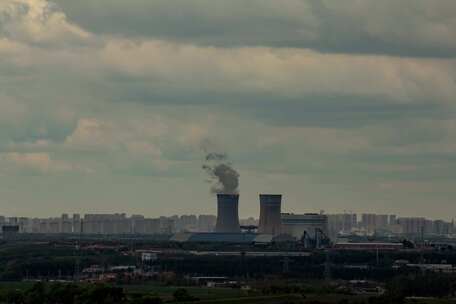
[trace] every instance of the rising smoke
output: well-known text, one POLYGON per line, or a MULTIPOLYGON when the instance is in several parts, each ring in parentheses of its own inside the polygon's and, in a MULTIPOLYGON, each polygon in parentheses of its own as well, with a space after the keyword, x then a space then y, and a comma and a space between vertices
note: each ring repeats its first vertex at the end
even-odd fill
POLYGON ((208 181, 212 184, 211 189, 211 193, 215 193, 236 194, 239 192, 239 173, 233 168, 231 163, 230 163, 226 154, 212 151, 209 148, 207 144, 202 148, 206 155, 205 158, 205 162, 201 167, 208 173, 209 177, 208 181))

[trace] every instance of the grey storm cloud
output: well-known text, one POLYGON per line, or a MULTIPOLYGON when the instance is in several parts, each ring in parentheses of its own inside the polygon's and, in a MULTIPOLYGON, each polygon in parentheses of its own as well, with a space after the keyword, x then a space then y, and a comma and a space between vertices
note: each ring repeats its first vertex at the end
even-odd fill
POLYGON ((64 0, 55 0, 74 21, 93 32, 165 39, 209 45, 228 47, 239 46, 260 46, 310 48, 325 52, 385 54, 408 56, 439 57, 453 57, 456 52, 456 43, 452 37, 456 36, 456 23, 454 17, 456 10, 456 3, 451 0, 432 1, 416 0, 395 1, 391 0, 380 1, 374 0, 357 1, 309 0, 289 0, 285 1, 263 0, 253 0, 246 3, 240 0, 222 1, 199 0, 189 1, 173 1, 161 0, 155 1, 133 0, 128 2, 119 0, 82 0, 78 1, 64 0))

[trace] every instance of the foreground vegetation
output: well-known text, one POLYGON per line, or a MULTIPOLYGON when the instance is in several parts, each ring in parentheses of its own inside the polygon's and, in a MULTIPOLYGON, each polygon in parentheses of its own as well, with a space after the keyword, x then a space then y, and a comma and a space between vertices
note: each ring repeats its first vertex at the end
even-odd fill
POLYGON ((268 285, 264 282, 251 290, 245 290, 230 288, 180 287, 158 285, 154 283, 138 285, 128 285, 86 284, 39 282, 0 283, 0 304, 150 304, 173 303, 202 303, 277 304, 402 304, 456 304, 456 300, 452 300, 455 281, 453 276, 441 274, 433 274, 429 273, 412 276, 398 277, 387 283, 385 293, 378 296, 371 296, 354 294, 349 291, 340 289, 336 284, 328 284, 323 281, 303 282, 296 281, 273 285, 268 285))
MULTIPOLYGON (((193 303, 296 304, 389 304, 448 304, 456 302, 451 300, 456 290, 456 276, 452 274, 424 273, 417 269, 402 267, 398 268, 392 267, 395 260, 406 260, 413 264, 424 260, 428 263, 440 263, 444 260, 450 264, 456 264, 456 251, 435 251, 422 253, 413 251, 395 252, 382 252, 378 255, 374 252, 330 252, 330 276, 334 283, 330 284, 325 281, 325 253, 317 251, 308 256, 289 258, 286 273, 283 257, 269 257, 165 255, 160 257, 154 266, 158 275, 147 282, 142 278, 120 276, 110 284, 54 283, 49 281, 70 280, 75 278, 75 268, 81 270, 92 265, 98 265, 106 269, 110 266, 123 265, 141 266, 141 262, 131 246, 120 243, 105 242, 103 246, 92 248, 90 241, 78 251, 71 242, 19 242, 0 244, 0 304, 115 304, 193 303), (251 289, 245 290, 238 288, 214 288, 196 287, 189 277, 198 276, 226 276, 242 283, 248 277, 251 289), (346 288, 347 280, 373 280, 387 290, 382 296, 363 295, 346 288), (344 267, 348 265, 360 265, 365 267, 344 267)), ((154 244, 135 244, 136 249, 149 248, 154 244)), ((179 247, 175 249, 193 249, 179 247)))

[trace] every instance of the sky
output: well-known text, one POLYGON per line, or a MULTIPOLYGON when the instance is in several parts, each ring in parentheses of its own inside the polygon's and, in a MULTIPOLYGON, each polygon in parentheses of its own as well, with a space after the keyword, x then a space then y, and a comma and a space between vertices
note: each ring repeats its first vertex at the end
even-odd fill
POLYGON ((240 217, 259 216, 258 193, 283 193, 283 211, 294 212, 373 212, 450 219, 456 215, 456 0, 344 0, 52 0, 0 0, 0 214, 23 216, 53 216, 61 213, 122 212, 151 216, 181 214, 216 214, 216 204, 202 166, 205 157, 202 144, 209 141, 216 151, 226 153, 240 175, 240 217))

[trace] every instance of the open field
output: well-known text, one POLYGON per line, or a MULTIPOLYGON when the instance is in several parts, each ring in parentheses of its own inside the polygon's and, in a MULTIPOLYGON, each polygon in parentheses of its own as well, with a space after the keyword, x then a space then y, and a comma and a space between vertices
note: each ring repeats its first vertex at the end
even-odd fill
MULTIPOLYGON (((310 292, 303 295, 294 293, 286 294, 262 295, 260 291, 250 291, 228 288, 187 287, 184 288, 188 291, 188 294, 198 299, 198 301, 187 302, 197 304, 195 303, 207 304, 211 303, 226 304, 282 304, 286 303, 303 304, 331 304, 348 303, 352 304, 357 303, 369 303, 369 296, 350 295, 327 293, 314 293, 310 292)), ((145 284, 119 285, 117 287, 122 287, 127 295, 139 294, 159 296, 166 303, 174 303, 173 298, 173 293, 181 287, 173 286, 165 286, 155 283, 147 283, 145 284)), ((450 299, 424 298, 409 298, 403 303, 408 304, 456 304, 456 300, 450 299)), ((0 282, 0 290, 18 290, 25 291, 33 286, 34 282, 0 282)))
MULTIPOLYGON (((195 287, 185 287, 189 294, 199 299, 204 300, 208 300, 232 298, 243 298, 249 296, 247 292, 239 289, 225 288, 217 288, 195 287)), ((174 292, 181 287, 169 286, 162 286, 154 284, 146 284, 142 285, 124 285, 122 286, 125 290, 127 294, 130 293, 146 293, 155 294, 159 296, 164 299, 171 299, 174 292)))
POLYGON ((406 302, 408 304, 456 304, 456 299, 407 299, 406 302))

